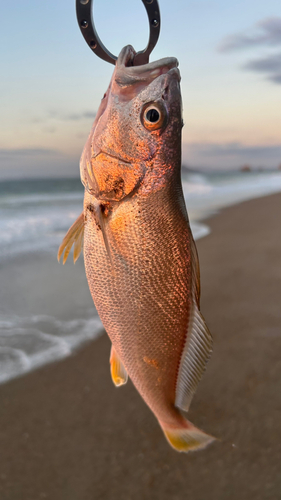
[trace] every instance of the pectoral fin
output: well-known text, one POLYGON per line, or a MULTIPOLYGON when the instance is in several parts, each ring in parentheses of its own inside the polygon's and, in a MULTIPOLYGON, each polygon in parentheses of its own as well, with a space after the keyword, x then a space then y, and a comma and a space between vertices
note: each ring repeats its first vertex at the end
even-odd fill
POLYGON ((84 231, 84 213, 82 212, 75 222, 70 228, 66 234, 59 248, 57 257, 59 261, 64 251, 63 264, 65 264, 71 249, 71 248, 74 243, 74 251, 73 255, 74 263, 76 262, 81 252, 83 243, 84 231))
POLYGON ((128 377, 127 371, 126 370, 123 364, 117 354, 113 346, 111 348, 110 360, 111 374, 111 375, 114 385, 118 387, 127 383, 128 377))

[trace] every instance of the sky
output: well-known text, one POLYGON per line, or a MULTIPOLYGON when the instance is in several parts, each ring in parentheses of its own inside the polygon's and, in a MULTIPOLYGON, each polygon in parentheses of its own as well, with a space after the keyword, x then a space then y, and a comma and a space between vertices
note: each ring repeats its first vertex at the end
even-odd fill
MULTIPOLYGON (((161 31, 158 43, 150 57, 150 61, 169 56, 177 57, 180 64, 184 116, 183 141, 183 163, 191 168, 209 170, 237 169, 246 164, 264 168, 277 168, 281 163, 281 7, 280 0, 237 0, 233 3, 222 0, 159 0, 161 16, 161 31)), ((0 84, 1 106, 0 135, 0 179, 39 177, 79 176, 79 160, 101 99, 109 83, 114 66, 99 59, 88 47, 81 34, 77 23, 74 0, 50 0, 43 2, 32 0, 18 0, 13 6, 0 0, 0 51, 1 73, 0 84)), ((137 51, 145 48, 148 38, 148 23, 146 13, 141 0, 94 0, 94 19, 100 38, 110 51, 117 55, 125 44, 132 44, 137 51)))

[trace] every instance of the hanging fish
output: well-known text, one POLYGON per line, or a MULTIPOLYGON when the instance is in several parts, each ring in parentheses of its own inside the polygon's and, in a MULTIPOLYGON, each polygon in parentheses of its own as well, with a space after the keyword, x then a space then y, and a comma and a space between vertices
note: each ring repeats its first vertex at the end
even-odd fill
POLYGON ((188 411, 193 396, 204 371, 212 349, 212 337, 200 312, 200 282, 198 256, 190 228, 181 185, 181 146, 182 110, 178 64, 174 57, 139 66, 132 66, 136 52, 131 46, 126 46, 119 55, 109 87, 102 101, 80 162, 81 180, 85 188, 84 210, 65 237, 57 255, 59 259, 64 251, 64 263, 74 242, 74 260, 78 258, 83 240, 85 268, 89 287, 98 312, 112 343, 110 359, 112 379, 116 386, 125 384, 129 376, 142 397, 157 418, 169 443, 179 452, 203 448, 215 439, 184 419, 181 410, 188 411))

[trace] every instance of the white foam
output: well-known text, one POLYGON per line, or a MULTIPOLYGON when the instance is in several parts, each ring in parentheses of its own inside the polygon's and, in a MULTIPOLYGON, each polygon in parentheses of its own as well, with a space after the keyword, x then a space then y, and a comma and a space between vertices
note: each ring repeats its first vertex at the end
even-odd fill
POLYGON ((5 347, 0 347, 0 384, 18 375, 28 371, 30 368, 30 362, 28 356, 20 349, 5 347))
POLYGON ((201 221, 212 215, 216 214, 220 210, 226 207, 251 199, 279 192, 281 191, 281 172, 270 172, 268 173, 252 173, 248 174, 242 173, 238 173, 230 175, 212 176, 209 175, 205 180, 202 176, 196 176, 197 183, 195 187, 191 181, 194 177, 193 175, 184 178, 183 182, 183 191, 191 223, 201 221))
POLYGON ((210 234, 210 228, 205 224, 204 224, 197 222, 191 222, 190 224, 193 236, 195 240, 197 240, 210 234))
POLYGON ((50 316, 34 316, 30 318, 22 318, 14 316, 9 318, 3 318, 0 323, 0 383, 19 376, 43 365, 63 358, 69 355, 78 347, 90 340, 98 338, 102 332, 102 324, 98 317, 86 319, 80 319, 68 321, 62 321, 50 316))

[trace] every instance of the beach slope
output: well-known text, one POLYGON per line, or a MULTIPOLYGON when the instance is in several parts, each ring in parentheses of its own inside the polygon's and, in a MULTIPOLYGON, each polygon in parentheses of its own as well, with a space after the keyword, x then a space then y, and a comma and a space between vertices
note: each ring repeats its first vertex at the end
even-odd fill
POLYGON ((280 466, 281 460, 281 388, 280 281, 281 275, 280 256, 281 194, 249 201, 227 209, 209 221, 212 234, 197 242, 201 266, 202 294, 202 312, 214 337, 214 351, 205 375, 194 398, 188 418, 197 426, 220 439, 205 450, 184 455, 177 453, 169 447, 156 420, 130 382, 117 390, 111 382, 108 363, 110 344, 106 335, 87 345, 73 356, 0 386, 0 500, 94 500, 98 499, 171 500, 263 500, 280 498, 281 484, 280 466))

